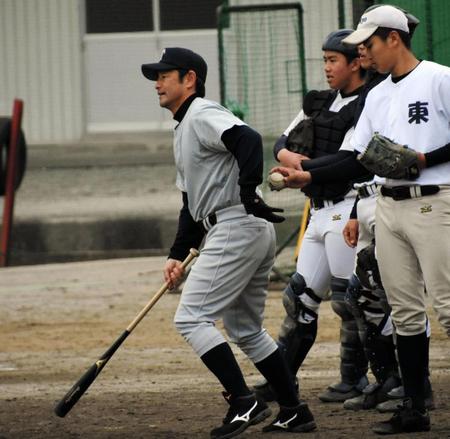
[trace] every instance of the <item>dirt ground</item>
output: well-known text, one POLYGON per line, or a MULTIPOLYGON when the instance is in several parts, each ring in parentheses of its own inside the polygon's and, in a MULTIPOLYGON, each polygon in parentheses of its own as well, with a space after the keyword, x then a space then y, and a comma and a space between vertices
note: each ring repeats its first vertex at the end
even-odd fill
MULTIPOLYGON (((162 284, 161 269, 165 258, 137 258, 133 259, 7 268, 0 271, 0 439, 46 438, 208 438, 210 430, 219 424, 226 410, 220 387, 173 328, 172 319, 179 298, 178 294, 168 293, 155 306, 116 353, 88 391, 65 418, 59 418, 52 412, 56 403, 80 376, 114 341, 162 284)), ((372 423, 387 417, 374 412, 352 412, 344 410, 340 404, 322 404, 316 395, 338 378, 338 322, 326 302, 321 308, 318 339, 301 372, 302 397, 308 401, 316 418, 318 429, 306 437, 324 439, 376 437, 369 428, 372 423)), ((449 342, 436 322, 434 314, 430 312, 433 331, 430 357, 432 378, 437 407, 432 413, 432 432, 398 436, 404 438, 450 438, 450 369, 449 342)), ((275 337, 282 316, 281 291, 276 288, 269 293, 265 326, 275 337)), ((241 353, 236 352, 251 385, 260 378, 254 367, 241 353)), ((279 434, 261 434, 261 425, 248 429, 241 437, 279 437, 279 434)), ((282 434, 285 438, 298 436, 293 434, 282 434)))

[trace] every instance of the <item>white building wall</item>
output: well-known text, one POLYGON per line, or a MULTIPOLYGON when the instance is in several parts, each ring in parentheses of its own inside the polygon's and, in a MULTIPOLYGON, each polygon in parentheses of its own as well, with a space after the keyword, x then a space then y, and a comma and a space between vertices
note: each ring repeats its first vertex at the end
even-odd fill
POLYGON ((85 36, 85 54, 87 101, 87 131, 93 133, 115 131, 141 131, 167 129, 173 126, 173 120, 170 112, 160 108, 154 86, 155 82, 147 80, 141 73, 141 64, 159 61, 162 50, 166 47, 187 47, 201 54, 208 64, 208 73, 206 83, 206 94, 209 99, 220 100, 218 71, 217 30, 197 30, 195 31, 181 31, 154 33, 150 32, 107 34, 93 34, 85 36))
MULTIPOLYGON (((189 47, 203 55, 209 66, 208 78, 206 83, 207 97, 219 101, 219 88, 217 30, 208 30, 103 34, 84 34, 84 0, 0 0, 0 115, 7 115, 11 113, 13 98, 18 97, 25 101, 23 126, 29 143, 52 143, 71 142, 79 140, 85 132, 142 131, 157 129, 167 129, 173 125, 170 113, 160 109, 152 83, 140 74, 140 64, 158 60, 163 47, 174 46, 189 47)), ((303 0, 307 81, 308 89, 326 87, 322 70, 321 43, 328 32, 338 27, 337 0, 303 0)), ((284 0, 231 0, 230 4, 270 3, 284 0)), ((350 18, 351 0, 345 0, 346 14, 350 18)))
POLYGON ((29 143, 58 142, 80 140, 84 130, 82 103, 81 50, 81 34, 79 20, 79 0, 0 0, 0 114, 10 116, 13 99, 17 97, 24 100, 23 128, 29 143))
MULTIPOLYGON (((157 129, 167 129, 173 126, 171 114, 159 107, 153 83, 145 79, 140 72, 141 63, 159 61, 162 48, 176 46, 188 47, 204 56, 209 68, 206 86, 207 97, 214 100, 220 100, 218 64, 217 30, 209 30, 144 32, 125 34, 92 34, 84 36, 85 50, 85 72, 87 108, 87 131, 91 133, 115 131, 143 131, 157 129)), ((328 33, 338 28, 338 13, 337 0, 302 0, 304 25, 307 83, 308 89, 327 88, 322 68, 323 64, 321 46, 324 39, 328 33)), ((230 5, 245 4, 286 3, 286 0, 231 0, 230 5)), ((345 0, 346 17, 351 18, 351 0, 345 0)))

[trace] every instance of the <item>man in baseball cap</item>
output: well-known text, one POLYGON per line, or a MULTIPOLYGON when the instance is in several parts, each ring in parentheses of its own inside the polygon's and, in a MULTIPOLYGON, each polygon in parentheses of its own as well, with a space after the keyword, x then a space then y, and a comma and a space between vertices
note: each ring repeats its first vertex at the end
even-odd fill
POLYGON ((207 74, 207 65, 204 59, 199 55, 189 49, 176 47, 169 48, 165 48, 162 53, 161 59, 158 63, 142 64, 142 72, 145 77, 150 80, 156 81, 158 76, 158 72, 183 69, 181 70, 192 70, 196 73, 197 78, 201 80, 203 84, 205 83, 207 74))
POLYGON ((387 28, 404 32, 409 34, 408 20, 404 13, 396 7, 389 5, 384 5, 368 11, 362 15, 362 16, 356 30, 342 41, 344 44, 353 45, 358 45, 369 39, 379 28, 387 28))

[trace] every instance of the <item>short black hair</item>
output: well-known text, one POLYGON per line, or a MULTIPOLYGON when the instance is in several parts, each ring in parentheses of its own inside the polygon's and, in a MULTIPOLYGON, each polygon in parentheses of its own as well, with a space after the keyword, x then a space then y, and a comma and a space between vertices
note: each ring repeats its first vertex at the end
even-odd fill
POLYGON ((408 33, 402 30, 385 27, 379 27, 374 33, 373 35, 377 35, 378 36, 384 41, 388 38, 389 34, 393 31, 397 32, 406 48, 410 49, 411 47, 411 35, 408 33))
MULTIPOLYGON (((197 76, 196 81, 196 86, 195 84, 196 89, 196 93, 198 96, 203 98, 205 95, 205 86, 202 80, 197 76)), ((184 77, 188 72, 190 70, 182 69, 178 69, 180 83, 184 77)))

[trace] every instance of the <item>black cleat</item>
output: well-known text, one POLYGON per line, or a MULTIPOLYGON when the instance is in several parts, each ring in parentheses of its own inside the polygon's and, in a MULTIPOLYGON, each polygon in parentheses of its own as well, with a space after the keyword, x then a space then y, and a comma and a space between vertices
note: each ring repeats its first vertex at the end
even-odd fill
POLYGON ((271 410, 264 401, 257 400, 257 399, 252 393, 251 395, 233 398, 230 394, 223 392, 224 397, 230 406, 221 426, 214 429, 210 432, 210 437, 214 439, 223 439, 235 437, 241 433, 251 425, 253 425, 263 421, 271 415, 271 410))
POLYGON ((275 431, 286 432, 307 432, 312 431, 317 428, 313 416, 305 402, 301 402, 297 407, 290 408, 284 407, 280 407, 280 411, 274 420, 268 425, 263 428, 263 432, 271 432, 275 431))
POLYGON ((430 419, 427 411, 422 412, 417 409, 412 408, 410 400, 405 400, 402 406, 400 406, 399 411, 394 414, 389 420, 378 423, 374 425, 373 430, 376 434, 385 435, 396 434, 408 432, 415 432, 430 431, 430 419))

